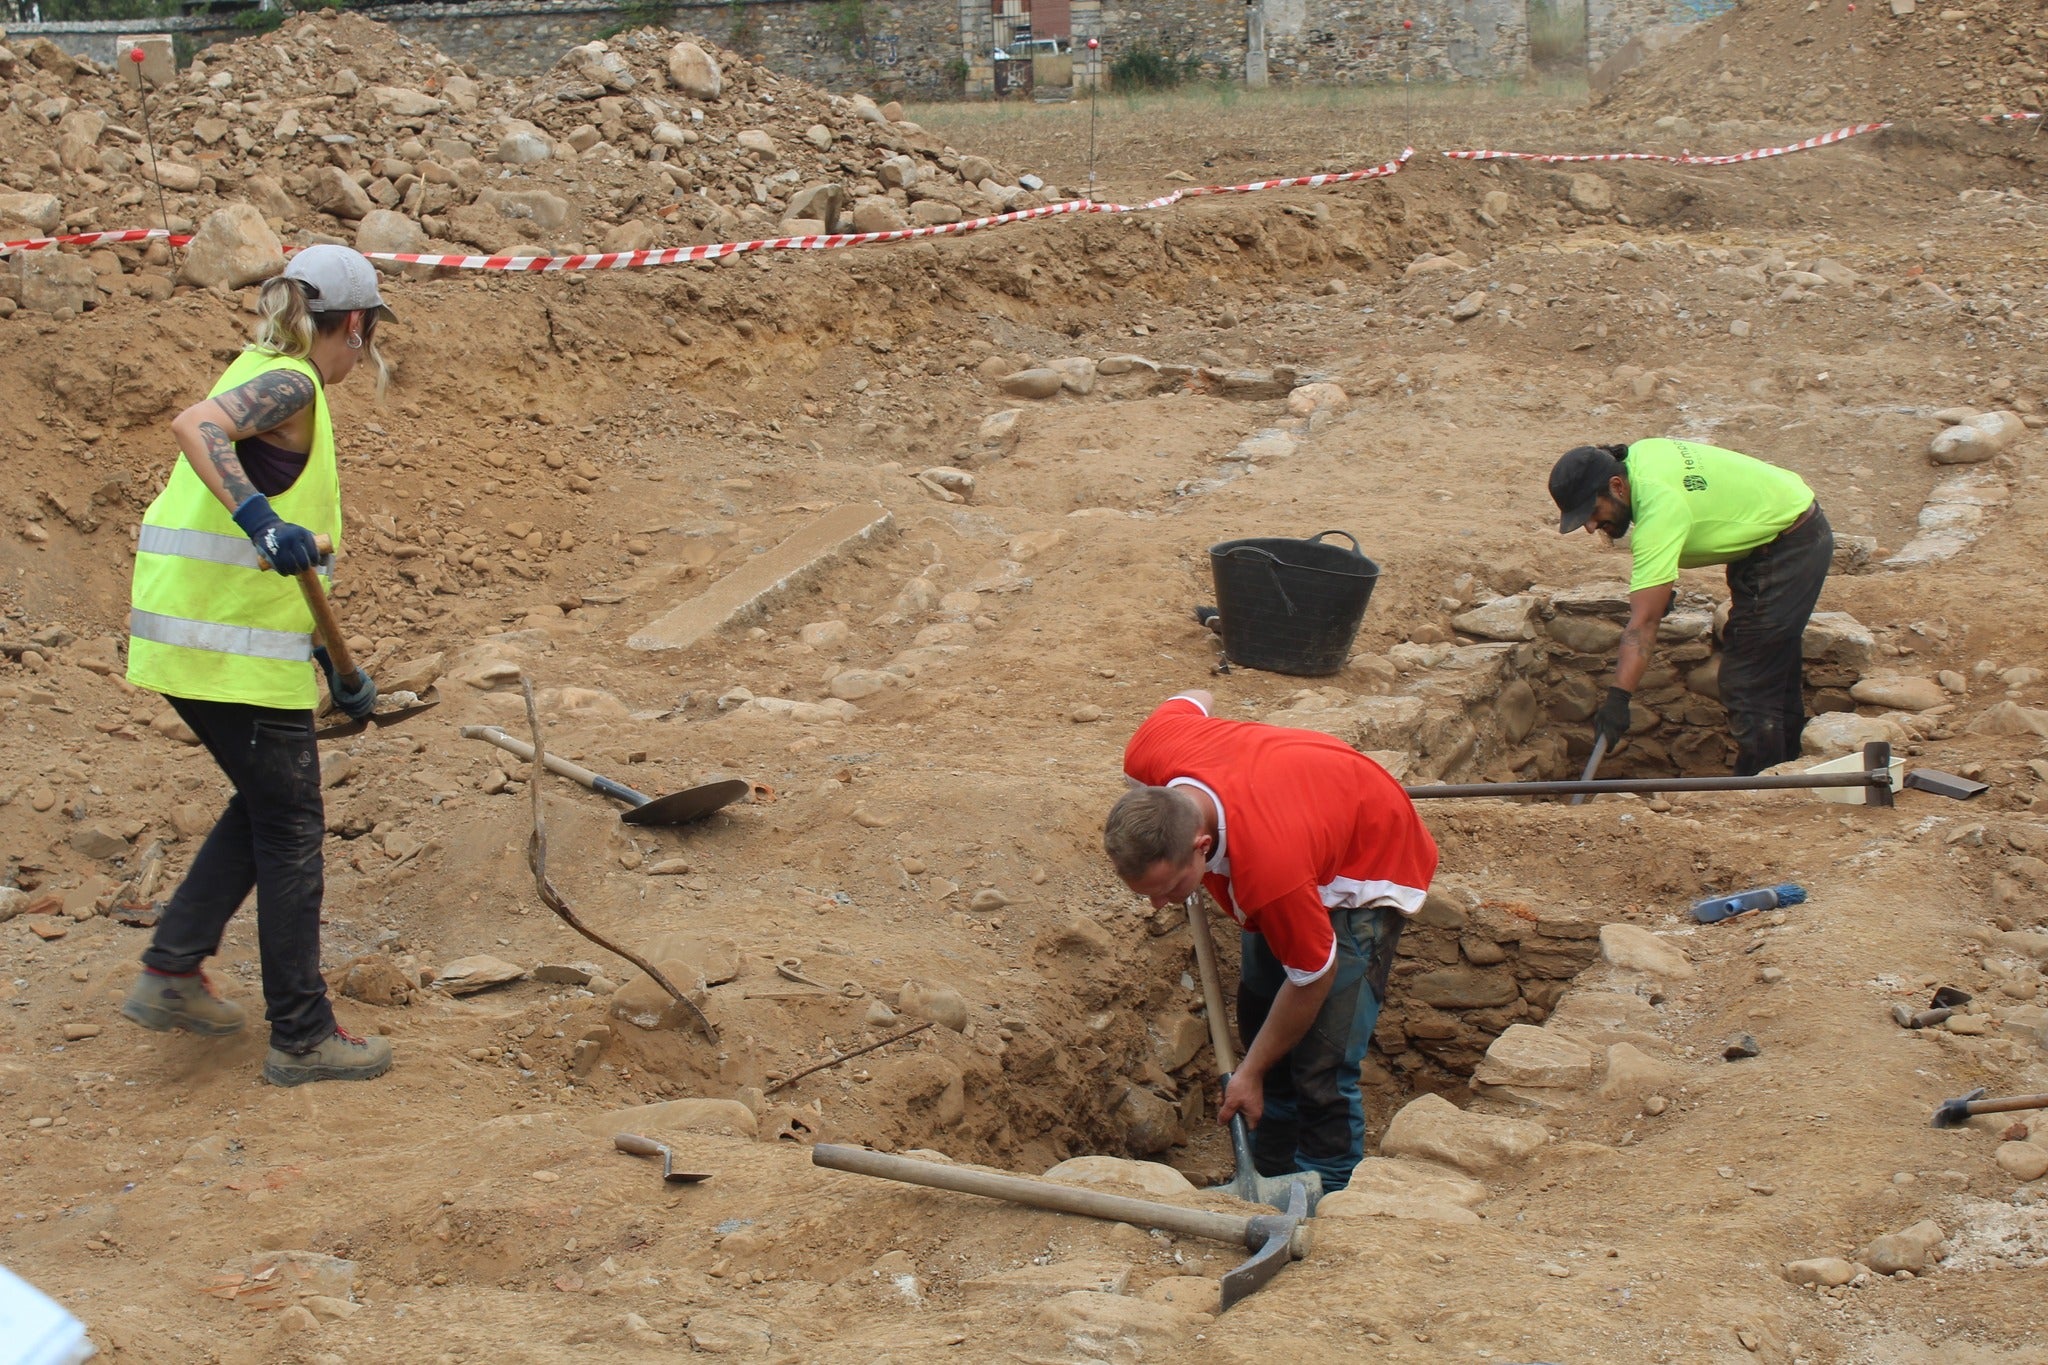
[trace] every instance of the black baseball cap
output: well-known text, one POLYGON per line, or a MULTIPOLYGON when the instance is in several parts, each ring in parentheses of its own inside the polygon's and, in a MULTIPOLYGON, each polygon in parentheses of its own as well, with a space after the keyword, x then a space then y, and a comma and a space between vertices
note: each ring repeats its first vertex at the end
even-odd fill
POLYGON ((1549 477, 1549 492, 1560 511, 1559 531, 1567 534, 1583 528, 1594 511, 1597 496, 1606 492, 1613 477, 1627 474, 1625 465, 1606 449, 1598 446, 1580 446, 1567 451, 1555 464, 1549 477))

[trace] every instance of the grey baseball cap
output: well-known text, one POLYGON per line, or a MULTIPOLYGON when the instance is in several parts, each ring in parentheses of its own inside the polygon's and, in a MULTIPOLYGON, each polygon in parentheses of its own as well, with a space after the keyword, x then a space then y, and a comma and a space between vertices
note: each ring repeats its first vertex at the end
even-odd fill
POLYGON ((374 311, 383 321, 396 322, 395 316, 381 298, 376 270, 367 258, 349 247, 333 244, 316 244, 294 253, 283 273, 285 278, 297 280, 305 286, 310 311, 317 313, 361 310, 374 311))

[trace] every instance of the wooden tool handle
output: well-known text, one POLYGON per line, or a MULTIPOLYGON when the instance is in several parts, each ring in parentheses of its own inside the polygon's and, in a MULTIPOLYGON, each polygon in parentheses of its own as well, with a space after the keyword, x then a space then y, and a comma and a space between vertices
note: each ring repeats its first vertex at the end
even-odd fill
POLYGON ((1089 1188, 933 1163, 836 1144, 817 1144, 811 1149, 815 1166, 998 1199, 1031 1207, 1122 1222, 1256 1249, 1249 1218, 1125 1197, 1089 1188))
MULTIPOLYGON (((315 533, 314 538, 317 553, 324 557, 330 556, 334 553, 331 538, 324 533, 315 533)), ((271 569, 270 563, 259 555, 257 561, 260 569, 267 572, 271 569)))
POLYGON ((1968 1113, 1973 1116, 1981 1114, 2010 1112, 2048 1108, 2048 1094, 2034 1094, 2000 1099, 1971 1101, 1967 1106, 1968 1113))
POLYGON ((1199 888, 1186 904, 1205 1001, 1207 1021, 1219 1071, 1229 1073, 1235 1070, 1235 1060, 1229 1034, 1229 1022, 1224 1010, 1220 980, 1205 906, 1206 892, 1199 888))
MULTIPOLYGON (((649 804, 650 798, 601 775, 547 752, 543 766, 556 774, 567 777, 592 790, 622 800, 635 807, 649 804)), ((534 750, 531 744, 508 735, 497 726, 463 726, 460 731, 462 737, 483 740, 529 762, 533 760, 534 750)))
POLYGON ((360 681, 362 675, 351 655, 317 569, 307 569, 296 576, 303 595, 313 615, 319 635, 334 665, 338 677, 360 681))
MULTIPOLYGON (((310 568, 295 576, 314 618, 317 631, 336 669, 337 676, 361 678, 361 674, 353 660, 327 597, 317 568, 310 568)), ((324 557, 333 554, 332 538, 323 533, 316 533, 313 538, 317 552, 324 557)), ((258 565, 264 572, 272 569, 270 563, 258 556, 258 565)))
POLYGON ((663 1145, 643 1136, 633 1134, 621 1133, 614 1136, 616 1150, 631 1154, 645 1156, 667 1156, 667 1150, 663 1145))

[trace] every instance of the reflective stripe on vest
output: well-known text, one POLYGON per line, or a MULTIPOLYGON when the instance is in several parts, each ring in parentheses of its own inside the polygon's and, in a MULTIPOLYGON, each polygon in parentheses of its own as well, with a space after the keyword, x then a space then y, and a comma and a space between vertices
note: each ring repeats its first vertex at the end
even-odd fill
POLYGON ((308 662, 312 659, 311 635, 171 617, 132 607, 129 630, 132 638, 154 643, 269 660, 308 662))
MULTIPOLYGON (((255 546, 244 534, 230 535, 144 524, 140 529, 137 547, 138 554, 156 554, 198 560, 209 563, 264 570, 266 566, 255 546)), ((333 557, 323 554, 318 567, 323 579, 331 578, 333 557)))
POLYGON ((253 543, 244 536, 230 536, 208 532, 149 525, 143 525, 139 533, 138 553, 162 554, 254 569, 261 568, 260 558, 253 543))

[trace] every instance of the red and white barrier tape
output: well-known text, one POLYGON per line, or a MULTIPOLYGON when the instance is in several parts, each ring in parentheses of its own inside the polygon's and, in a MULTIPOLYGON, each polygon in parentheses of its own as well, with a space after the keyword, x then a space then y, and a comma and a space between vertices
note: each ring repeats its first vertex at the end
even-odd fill
POLYGON ((1978 121, 1988 123, 2011 121, 2033 120, 2043 118, 2042 112, 2024 110, 1999 114, 1982 115, 1978 121))
MULTIPOLYGON (((1108 204, 1082 199, 950 223, 875 232, 808 235, 648 250, 549 257, 371 252, 370 259, 439 267, 520 272, 646 268, 718 259, 758 251, 828 249, 951 236, 1021 221, 1081 213, 1122 214, 1161 210, 1187 199, 1289 188, 1310 188, 1382 178, 1398 173, 1415 153, 1411 146, 1393 160, 1365 169, 1178 190, 1137 205, 1108 204)), ((1508 159, 1547 163, 1642 161, 1695 165, 1728 165, 1749 162, 1821 147, 1892 126, 1888 121, 1847 126, 1797 143, 1722 156, 1674 155, 1648 153, 1546 154, 1479 149, 1443 152, 1447 158, 1466 160, 1508 159)), ((85 246, 163 238, 172 246, 187 246, 192 237, 159 229, 132 229, 0 242, 0 255, 55 246, 85 246)))
POLYGON ((21 250, 33 250, 55 245, 89 246, 113 242, 130 242, 165 237, 171 246, 184 246, 191 240, 189 236, 171 233, 164 229, 130 229, 0 242, 0 254, 21 250))
POLYGON ((1445 157, 1464 160, 1492 160, 1501 159, 1551 163, 1643 161, 1690 165, 1729 165, 1771 158, 1839 143, 1853 137, 1891 127, 1891 123, 1882 121, 1848 126, 1789 145, 1761 148, 1732 155, 1702 156, 1688 152, 1676 155, 1647 153, 1547 154, 1489 150, 1446 151, 1445 157))

